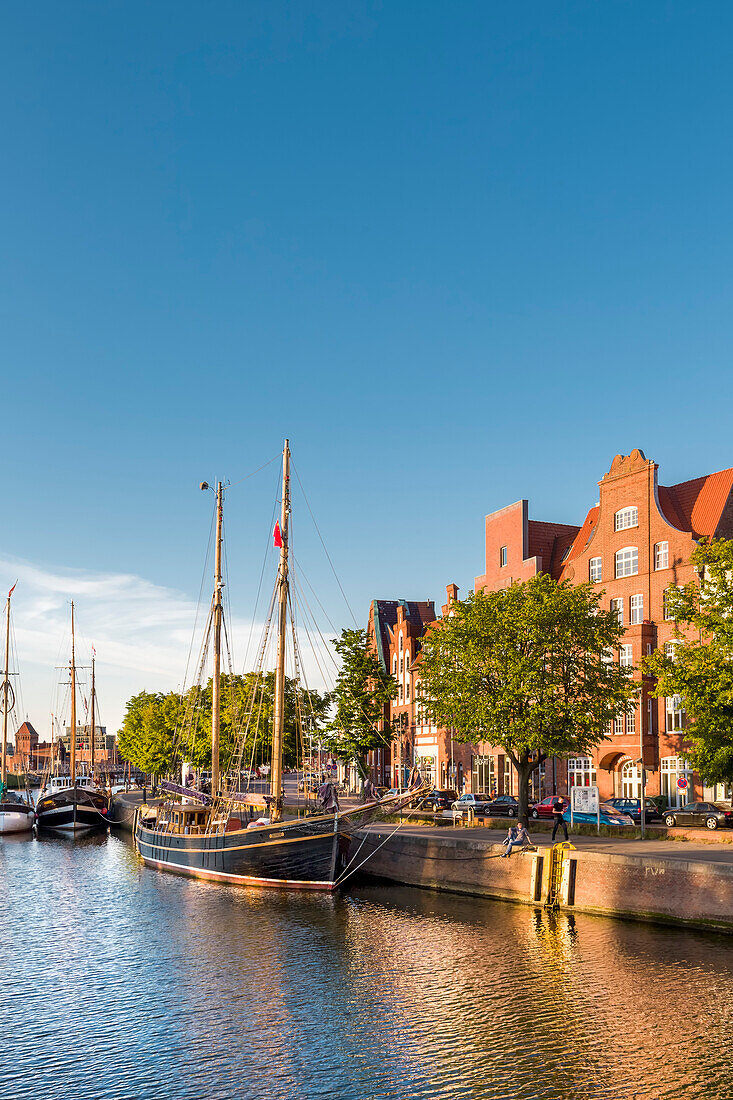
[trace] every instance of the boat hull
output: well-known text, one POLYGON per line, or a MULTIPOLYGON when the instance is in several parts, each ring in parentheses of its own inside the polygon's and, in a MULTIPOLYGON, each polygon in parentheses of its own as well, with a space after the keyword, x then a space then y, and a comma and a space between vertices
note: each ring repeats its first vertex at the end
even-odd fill
POLYGON ((31 832, 35 818, 35 812, 32 807, 14 803, 0 803, 0 834, 9 834, 31 832))
POLYGON ((333 891, 336 887, 336 880, 349 854, 350 836, 340 831, 338 815, 327 816, 249 829, 198 835, 180 835, 149 827, 139 820, 135 830, 136 846, 145 863, 158 869, 224 883, 275 888, 333 891))
POLYGON ((69 834, 77 834, 97 828, 107 828, 108 800, 106 796, 93 791, 77 787, 59 791, 39 799, 36 806, 37 820, 39 827, 69 834))

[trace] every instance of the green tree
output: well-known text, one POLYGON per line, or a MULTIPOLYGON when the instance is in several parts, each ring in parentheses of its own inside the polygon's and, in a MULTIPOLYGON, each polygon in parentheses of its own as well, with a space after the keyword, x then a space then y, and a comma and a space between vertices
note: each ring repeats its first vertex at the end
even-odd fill
POLYGON ((686 731, 691 746, 687 754, 693 766, 709 783, 733 781, 733 540, 718 539, 699 543, 690 560, 697 570, 700 581, 667 591, 668 614, 676 620, 678 639, 673 645, 673 657, 658 649, 643 661, 643 671, 657 679, 651 693, 657 697, 680 696, 690 723, 686 731))
MULTIPOLYGON (((211 764, 211 743, 212 679, 204 686, 192 686, 182 699, 174 693, 162 694, 141 693, 130 700, 118 737, 119 750, 123 758, 148 772, 159 774, 170 771, 176 763, 186 758, 198 768, 209 768, 211 764)), ((251 672, 241 676, 221 675, 220 763, 224 772, 238 763, 244 768, 271 760, 272 720, 274 701, 274 673, 259 674, 251 672)), ((286 766, 294 766, 303 754, 301 729, 305 724, 317 734, 324 726, 328 710, 329 696, 298 688, 296 680, 285 678, 285 719, 283 759, 286 766)))
POLYGON ((180 699, 175 693, 164 694, 143 692, 129 699, 121 728, 118 733, 118 747, 121 757, 143 771, 157 776, 169 771, 172 763, 175 734, 180 717, 181 704, 180 699))
POLYGON ((527 824, 529 782, 532 772, 550 756, 587 752, 604 738, 604 724, 628 707, 638 688, 613 657, 623 632, 615 613, 600 609, 601 596, 588 585, 559 584, 544 574, 497 592, 479 591, 454 604, 453 614, 439 622, 426 636, 421 653, 421 704, 438 724, 454 728, 456 739, 463 742, 485 741, 502 746, 518 771, 519 818, 527 824))
POLYGON ((335 712, 329 727, 331 735, 328 741, 328 748, 345 761, 354 760, 363 779, 367 777, 366 756, 369 751, 389 741, 389 727, 385 717, 385 708, 397 692, 396 680, 382 666, 372 647, 366 629, 343 629, 333 644, 342 661, 333 695, 335 712), (381 721, 383 729, 378 729, 381 721))

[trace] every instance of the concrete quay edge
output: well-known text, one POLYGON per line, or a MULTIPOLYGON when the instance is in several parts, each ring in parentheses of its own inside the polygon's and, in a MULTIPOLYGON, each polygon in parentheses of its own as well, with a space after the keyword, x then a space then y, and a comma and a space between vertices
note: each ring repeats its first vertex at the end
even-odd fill
MULTIPOLYGON (((733 853, 702 853, 709 858, 694 858, 694 853, 653 853, 605 851, 584 846, 564 850, 558 871, 555 907, 568 912, 581 912, 615 918, 733 933, 733 853)), ((552 847, 512 855, 509 860, 500 859, 501 849, 498 838, 467 836, 465 832, 413 828, 409 831, 375 824, 364 831, 373 839, 373 852, 363 871, 370 877, 403 884, 542 907, 551 902, 552 847)))

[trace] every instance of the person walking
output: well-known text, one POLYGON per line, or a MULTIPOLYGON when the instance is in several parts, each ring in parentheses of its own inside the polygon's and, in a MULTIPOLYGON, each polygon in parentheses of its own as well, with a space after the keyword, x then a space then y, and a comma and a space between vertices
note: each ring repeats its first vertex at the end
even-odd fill
POLYGON ((516 826, 510 827, 504 842, 505 851, 500 858, 509 858, 514 847, 532 846, 532 842, 525 825, 520 822, 516 826))
POLYGON ((566 806, 566 801, 562 796, 556 795, 552 803, 553 824, 552 841, 554 843, 558 829, 562 828, 564 834, 564 838, 567 842, 568 836, 567 825, 564 818, 564 814, 566 806))

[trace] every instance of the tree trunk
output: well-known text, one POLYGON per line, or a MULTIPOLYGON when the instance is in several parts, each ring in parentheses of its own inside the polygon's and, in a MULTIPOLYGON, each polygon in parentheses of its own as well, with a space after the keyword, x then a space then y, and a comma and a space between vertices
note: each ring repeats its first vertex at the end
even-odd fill
POLYGON ((519 804, 517 817, 519 822, 529 827, 529 783, 532 772, 544 762, 545 757, 540 755, 538 759, 530 760, 527 753, 514 760, 518 778, 518 792, 517 796, 519 804))

